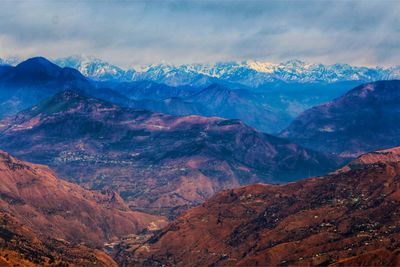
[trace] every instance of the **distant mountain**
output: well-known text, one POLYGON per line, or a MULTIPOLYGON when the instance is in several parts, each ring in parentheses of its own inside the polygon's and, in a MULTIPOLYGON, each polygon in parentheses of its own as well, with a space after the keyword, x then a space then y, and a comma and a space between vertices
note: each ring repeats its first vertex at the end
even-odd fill
MULTIPOLYGON (((302 83, 317 82, 330 83, 348 81, 372 81, 388 79, 399 76, 398 67, 386 69, 380 68, 356 67, 345 64, 324 65, 322 64, 312 64, 296 60, 292 60, 284 63, 276 64, 252 61, 234 62, 211 64, 198 64, 174 66, 161 64, 143 68, 137 71, 138 75, 133 78, 137 79, 144 76, 147 79, 168 84, 177 85, 181 85, 186 84, 195 85, 199 84, 196 74, 219 80, 219 81, 228 82, 235 84, 239 84, 250 87, 258 87, 268 83, 281 81, 286 82, 298 82, 302 83), (171 76, 188 77, 188 82, 183 79, 178 83, 175 79, 170 80, 171 76)), ((203 84, 205 79, 203 78, 203 84)))
POLYGON ((179 86, 188 85, 192 86, 201 87, 206 86, 219 80, 218 77, 213 77, 208 75, 186 67, 187 66, 176 66, 170 65, 158 64, 144 67, 136 71, 135 75, 132 78, 132 80, 140 81, 141 80, 149 80, 160 83, 166 84, 172 86, 179 86))
POLYGON ((2 81, 8 85, 28 82, 35 83, 46 81, 46 82, 63 81, 67 81, 75 79, 80 79, 85 80, 85 78, 80 72, 75 69, 66 67, 67 68, 61 68, 42 57, 34 57, 36 58, 31 58, 18 64, 16 67, 10 68, 6 66, 1 67, 7 71, 2 71, 2 81))
POLYGON ((62 68, 42 57, 37 57, 26 60, 20 63, 14 67, 7 65, 0 66, 0 118, 10 115, 13 115, 22 110, 32 106, 49 97, 61 91, 71 89, 79 91, 120 104, 129 106, 130 99, 107 87, 104 87, 83 76, 79 71, 73 68, 67 67, 62 68))
POLYGON ((10 58, 6 58, 4 59, 0 58, 0 65, 7 65, 14 66, 23 61, 19 58, 17 57, 8 57, 10 58))
POLYGON ((258 132, 237 120, 228 120, 195 116, 177 117, 146 111, 141 111, 124 108, 70 91, 65 91, 37 105, 14 116, 0 121, 0 147, 24 159, 49 165, 62 177, 66 177, 94 189, 116 189, 132 207, 143 207, 154 210, 170 209, 187 205, 198 204, 220 190, 259 181, 268 182, 280 182, 293 180, 303 177, 322 174, 335 168, 336 163, 324 155, 308 150, 282 139, 258 132))
POLYGON ((400 194, 399 187, 400 161, 389 161, 370 165, 325 177, 308 179, 284 185, 266 185, 258 184, 220 192, 200 206, 191 209, 139 247, 132 248, 128 241, 122 244, 118 259, 121 266, 285 266, 396 266, 400 261, 399 250, 400 226, 400 194))
POLYGON ((338 154, 344 156, 350 156, 354 157, 366 152, 400 145, 399 134, 400 136, 400 127, 398 123, 400 120, 400 81, 396 80, 382 81, 362 85, 353 89, 343 96, 325 104, 309 109, 292 122, 290 126, 282 132, 281 136, 289 139, 306 147, 320 151, 338 154))
POLYGON ((53 61, 53 62, 61 67, 68 67, 76 69, 84 75, 89 78, 102 81, 103 80, 132 80, 132 75, 136 72, 133 70, 126 71, 116 66, 103 61, 93 57, 89 57, 71 56, 72 57, 60 58, 53 61))
POLYGON ((207 116, 213 116, 213 113, 206 107, 200 104, 192 102, 189 102, 183 99, 176 97, 167 98, 162 100, 150 100, 146 99, 138 100, 131 100, 127 106, 132 107, 130 108, 149 110, 162 113, 180 116, 198 115, 207 116))
MULTIPOLYGON (((289 124, 293 118, 285 108, 281 105, 276 105, 272 108, 269 104, 274 97, 268 97, 264 94, 242 89, 231 89, 225 86, 218 84, 213 84, 204 88, 195 88, 187 86, 174 87, 149 81, 139 81, 141 82, 122 83, 118 84, 106 83, 101 85, 111 87, 115 91, 131 99, 131 101, 124 105, 134 108, 143 109, 175 115, 196 115, 234 119, 239 119, 263 132, 274 133, 278 132, 289 124)), ((281 102, 282 97, 276 102, 281 102)), ((275 95, 275 100, 279 97, 275 95)))
MULTIPOLYGON (((198 115, 241 120, 247 124, 261 131, 269 133, 277 133, 289 125, 289 123, 303 111, 313 106, 330 100, 344 93, 356 83, 351 82, 322 85, 311 84, 303 85, 297 84, 279 85, 275 84, 265 90, 258 91, 243 89, 233 89, 227 86, 216 83, 204 88, 196 88, 188 86, 173 87, 148 81, 118 83, 112 82, 104 82, 96 84, 100 88, 109 88, 132 101, 121 100, 115 102, 115 96, 110 93, 109 100, 129 107, 143 109, 175 115, 198 115)), ((108 96, 102 95, 97 89, 96 96, 106 100, 108 96)))
POLYGON ((175 115, 198 115, 212 117, 218 117, 230 119, 238 119, 255 128, 261 131, 269 133, 277 133, 288 125, 293 119, 288 108, 286 109, 282 103, 283 97, 279 98, 277 91, 277 96, 267 96, 264 94, 242 89, 231 89, 225 86, 218 84, 213 84, 202 89, 198 89, 186 86, 177 87, 173 87, 148 81, 116 84, 103 84, 103 86, 109 86, 115 91, 126 97, 131 99, 131 101, 122 101, 114 103, 125 103, 124 106, 175 115), (273 99, 277 99, 278 104, 274 105, 273 107, 269 105, 273 99))
POLYGON ((207 108, 204 114, 199 114, 201 115, 222 117, 225 118, 240 119, 249 125, 258 129, 263 132, 274 133, 285 127, 292 119, 289 114, 281 109, 273 107, 269 105, 269 99, 263 94, 256 93, 246 90, 232 90, 224 86, 216 84, 213 84, 197 93, 194 94, 186 98, 186 101, 200 105, 207 108))
MULTIPOLYGON (((353 66, 346 64, 337 64, 327 65, 315 63, 309 63, 298 60, 291 60, 281 63, 273 63, 258 61, 224 62, 212 64, 185 64, 181 65, 163 64, 155 64, 141 67, 125 69, 94 57, 80 56, 72 56, 63 58, 54 59, 53 62, 61 67, 68 67, 77 69, 84 75, 92 79, 100 81, 121 81, 126 82, 148 80, 173 86, 192 85, 190 86, 203 87, 215 83, 219 83, 231 86, 244 86, 254 88, 262 86, 269 83, 282 82, 293 83, 332 83, 350 81, 368 82, 380 80, 400 79, 400 66, 395 66, 386 68, 380 67, 375 67, 353 66)), ((16 58, 10 58, 6 59, 0 59, 0 64, 15 65, 22 60, 16 58)))
POLYGON ((186 86, 179 86, 175 87, 150 81, 138 81, 136 82, 124 82, 120 83, 110 82, 97 83, 97 87, 102 87, 109 88, 131 99, 136 100, 141 100, 145 99, 150 100, 163 100, 169 98, 184 98, 188 97, 202 89, 186 86))
POLYGON ((14 114, 21 110, 32 106, 46 98, 60 91, 73 88, 75 89, 86 90, 91 87, 89 81, 75 69, 69 68, 61 68, 42 57, 37 57, 26 60, 14 67, 8 66, 0 66, 0 118, 5 116, 14 114))
MULTIPOLYGON (((70 183, 57 178, 53 172, 45 166, 32 164, 18 160, 0 150, 0 212, 2 220, 7 221, 0 226, 0 251, 6 248, 25 256, 27 261, 35 259, 38 265, 43 265, 39 262, 47 259, 60 257, 66 262, 90 261, 95 265, 96 253, 84 247, 102 247, 106 241, 110 242, 130 234, 134 234, 151 227, 162 226, 166 223, 162 217, 131 211, 117 194, 110 192, 103 193, 86 190, 75 184, 70 183), (37 255, 42 253, 44 258, 40 259, 37 255), (82 247, 79 253, 78 246, 82 247), (84 255, 85 250, 89 255, 84 255)), ((112 261, 105 255, 101 256, 102 252, 96 251, 98 257, 103 256, 103 260, 112 261)), ((14 257, 13 253, 9 253, 10 258, 14 257)), ((101 258, 97 260, 101 262, 101 258)))
POLYGON ((142 82, 120 83, 97 83, 97 87, 94 95, 98 98, 103 99, 122 106, 140 110, 146 110, 168 114, 181 116, 188 115, 199 115, 210 116, 213 114, 205 106, 185 100, 186 97, 192 95, 197 91, 192 88, 173 87, 148 81, 140 81, 142 82))
POLYGON ((22 110, 36 104, 46 98, 66 89, 73 89, 128 107, 139 109, 145 109, 175 115, 191 115, 214 116, 232 119, 239 119, 259 130, 271 133, 277 133, 287 126, 298 115, 306 109, 342 94, 350 87, 352 83, 320 85, 311 84, 305 85, 296 83, 284 84, 276 83, 264 85, 268 87, 258 91, 243 89, 236 89, 220 84, 215 84, 202 88, 183 86, 174 87, 149 81, 123 82, 114 81, 94 82, 86 78, 78 71, 69 67, 62 68, 43 58, 38 57, 30 59, 19 64, 15 67, 9 66, 0 66, 0 118, 9 115, 13 115, 22 110))
POLYGON ((235 89, 219 83, 204 87, 180 86, 174 87, 150 81, 121 82, 112 80, 95 82, 85 77, 77 70, 67 67, 62 68, 43 58, 38 57, 30 59, 15 66, 0 66, 0 118, 15 114, 24 109, 32 106, 62 90, 73 89, 120 105, 137 109, 143 109, 175 115, 191 115, 214 116, 232 119, 239 119, 259 130, 271 133, 278 133, 290 123, 292 119, 304 110, 314 105, 319 104, 341 94, 349 88, 349 84, 310 85, 304 86, 297 84, 271 84, 257 92, 245 89, 235 89))
POLYGON ((297 60, 292 60, 278 64, 256 61, 226 62, 211 64, 186 64, 182 65, 160 64, 145 66, 140 68, 124 70, 113 65, 95 58, 75 57, 69 57, 69 58, 57 59, 53 61, 60 66, 72 67, 81 71, 84 75, 97 80, 109 80, 130 81, 149 80, 173 86, 190 85, 199 87, 203 87, 215 83, 228 83, 232 85, 240 85, 254 88, 259 87, 272 82, 321 83, 333 83, 347 81, 356 81, 367 82, 400 78, 400 66, 396 66, 387 68, 375 67, 359 67, 346 64, 337 64, 329 65, 309 63, 297 60))

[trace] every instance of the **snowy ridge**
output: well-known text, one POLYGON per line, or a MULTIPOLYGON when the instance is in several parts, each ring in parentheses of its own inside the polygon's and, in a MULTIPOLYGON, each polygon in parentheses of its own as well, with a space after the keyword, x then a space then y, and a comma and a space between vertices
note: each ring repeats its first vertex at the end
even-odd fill
MULTIPOLYGON (((310 82, 321 82, 330 83, 344 81, 360 81, 367 82, 379 80, 400 79, 400 66, 395 66, 387 68, 377 67, 359 67, 346 64, 338 64, 328 65, 313 63, 308 63, 298 60, 292 60, 278 64, 267 62, 256 61, 228 62, 223 62, 212 64, 185 64, 181 65, 161 64, 157 64, 149 65, 137 68, 124 69, 93 57, 79 56, 70 56, 72 57, 60 58, 52 61, 62 67, 70 67, 78 69, 84 75, 95 80, 134 81, 149 80, 174 86, 184 85, 201 86, 210 84, 218 80, 220 81, 241 84, 246 86, 257 87, 267 83, 276 81, 305 83, 310 82)), ((0 64, 7 64, 14 65, 20 61, 16 58, 0 59, 0 64)))
POLYGON ((21 58, 15 57, 10 57, 8 58, 3 58, 5 59, 0 58, 0 65, 15 65, 23 61, 23 60, 19 59, 21 58))
POLYGON ((129 80, 130 71, 123 70, 123 69, 96 58, 92 57, 82 56, 72 56, 70 57, 62 58, 53 60, 54 63, 62 67, 69 67, 77 69, 84 75, 93 79, 98 80, 129 80))

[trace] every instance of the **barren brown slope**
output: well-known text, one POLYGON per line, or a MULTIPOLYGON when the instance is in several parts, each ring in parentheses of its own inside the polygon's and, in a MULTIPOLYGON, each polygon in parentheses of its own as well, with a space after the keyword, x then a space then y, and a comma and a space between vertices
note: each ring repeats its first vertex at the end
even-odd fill
POLYGON ((18 221, 41 235, 57 239, 63 239, 70 242, 102 246, 104 242, 113 240, 125 235, 140 232, 151 224, 163 225, 166 221, 161 217, 155 216, 130 210, 116 193, 102 193, 86 190, 77 185, 58 179, 51 170, 44 166, 27 163, 16 159, 4 152, 0 152, 0 209, 8 213, 18 221))
POLYGON ((127 252, 120 257, 121 263, 127 265, 152 265, 183 266, 212 265, 274 266, 283 265, 311 266, 335 264, 341 266, 382 266, 399 265, 400 233, 400 162, 388 162, 369 165, 362 168, 320 178, 308 179, 285 185, 254 185, 221 192, 200 206, 190 210, 133 252, 127 252))
POLYGON ((335 169, 336 163, 324 155, 303 148, 286 140, 261 133, 237 120, 228 120, 195 116, 178 117, 145 111, 127 109, 71 91, 67 91, 58 94, 36 106, 0 122, 0 147, 25 160, 48 165, 62 177, 66 177, 93 189, 116 189, 131 207, 159 210, 199 204, 220 190, 256 182, 279 182, 322 174, 335 169))
POLYGON ((55 239, 33 231, 30 227, 22 224, 13 217, 3 211, 0 211, 0 266, 22 266, 26 267, 47 266, 102 266, 106 267, 117 266, 114 260, 102 251, 87 247, 83 245, 75 245, 64 240, 55 239))
POLYGON ((345 172, 354 169, 366 168, 370 165, 381 163, 395 162, 399 162, 400 160, 400 147, 396 147, 388 149, 375 151, 367 153, 361 155, 357 158, 353 160, 349 163, 340 169, 336 171, 336 173, 341 172, 345 172))

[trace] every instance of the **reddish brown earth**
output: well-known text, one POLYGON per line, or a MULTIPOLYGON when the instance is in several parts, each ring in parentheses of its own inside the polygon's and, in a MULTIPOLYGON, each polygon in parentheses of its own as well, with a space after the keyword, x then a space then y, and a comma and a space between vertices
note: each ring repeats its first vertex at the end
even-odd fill
POLYGON ((388 149, 375 151, 361 155, 340 169, 335 172, 345 172, 354 169, 358 169, 368 167, 369 165, 381 163, 394 162, 399 162, 400 160, 400 147, 396 147, 388 149))
POLYGON ((87 247, 83 245, 73 244, 67 241, 45 236, 32 230, 31 228, 19 222, 7 213, 0 211, 0 266, 22 266, 26 267, 41 266, 103 266, 107 267, 112 266, 117 266, 114 260, 102 251, 87 247))
POLYGON ((50 166, 60 176, 82 184, 91 189, 116 190, 128 203, 131 207, 157 211, 180 209, 199 204, 220 190, 257 182, 281 182, 293 179, 323 174, 335 169, 337 163, 326 156, 303 148, 286 140, 261 133, 237 120, 228 120, 195 116, 178 117, 145 111, 127 109, 71 91, 65 91, 13 117, 0 121, 0 147, 25 160, 50 166))
POLYGON ((88 265, 93 266, 97 265, 110 266, 115 265, 112 259, 104 253, 93 248, 102 248, 105 242, 115 241, 126 235, 138 233, 147 229, 154 229, 165 225, 166 221, 163 217, 151 215, 140 212, 130 210, 117 193, 108 192, 99 192, 86 190, 77 185, 58 179, 52 171, 45 166, 28 163, 16 159, 4 152, 0 151, 0 261, 0 266, 18 263, 28 267, 31 263, 39 266, 54 263, 69 263, 77 266, 88 265))
POLYGON ((318 265, 351 266, 394 266, 400 263, 400 162, 387 161, 367 164, 363 167, 319 178, 313 178, 283 185, 252 185, 219 193, 201 205, 188 211, 142 245, 133 249, 126 247, 119 257, 121 265, 182 266, 213 266, 217 265, 228 266, 236 265, 249 266, 314 266, 318 265))
POLYGON ((70 241, 87 243, 93 245, 101 245, 106 241, 115 240, 125 235, 139 232, 146 228, 152 223, 163 225, 166 221, 160 217, 130 210, 118 195, 114 193, 103 194, 95 191, 86 190, 77 185, 58 179, 52 171, 45 166, 37 165, 17 160, 4 152, 0 152, 0 208, 8 212, 19 221, 40 233, 45 233, 53 237, 70 241))

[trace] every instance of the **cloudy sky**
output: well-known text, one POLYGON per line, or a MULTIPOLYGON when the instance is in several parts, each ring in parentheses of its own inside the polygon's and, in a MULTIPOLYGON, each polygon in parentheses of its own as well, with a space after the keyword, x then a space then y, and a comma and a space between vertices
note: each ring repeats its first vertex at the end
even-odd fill
POLYGON ((341 0, 329 1, 226 1, 115 1, 58 1, 50 0, 10 1, 2 0, 0 4, 0 57, 17 56, 25 58, 30 56, 41 55, 53 58, 71 55, 92 55, 122 66, 137 65, 163 62, 176 64, 198 62, 210 62, 248 59, 277 62, 293 59, 299 59, 312 62, 333 63, 339 62, 360 65, 381 65, 386 66, 400 64, 400 1, 345 1, 341 0))

